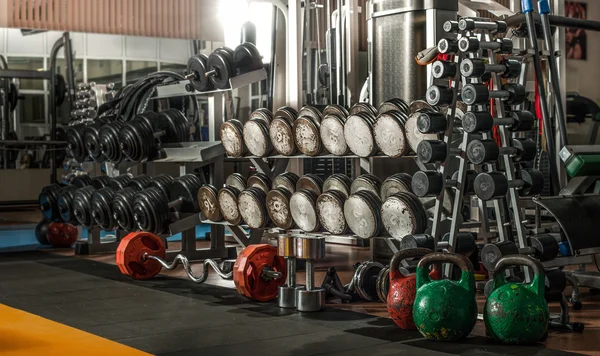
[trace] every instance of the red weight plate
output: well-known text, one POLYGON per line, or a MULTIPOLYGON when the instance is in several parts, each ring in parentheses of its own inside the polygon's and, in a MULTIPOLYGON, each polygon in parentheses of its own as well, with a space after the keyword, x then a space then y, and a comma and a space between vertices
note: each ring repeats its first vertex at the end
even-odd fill
POLYGON ((278 287, 284 284, 287 272, 285 259, 277 255, 277 249, 273 246, 266 244, 259 244, 246 247, 238 256, 234 265, 233 277, 236 288, 239 293, 251 299, 263 302, 269 301, 275 299, 278 293, 278 287), (278 279, 266 279, 261 276, 266 267, 282 274, 282 277, 278 279))
POLYGON ((68 248, 72 246, 77 240, 78 234, 77 228, 70 224, 62 223, 50 223, 48 227, 47 234, 48 243, 52 246, 56 248, 68 248))
POLYGON ((144 259, 144 254, 146 253, 165 259, 166 253, 163 243, 156 235, 146 232, 132 232, 122 239, 116 251, 116 263, 122 273, 138 280, 150 279, 156 275, 161 271, 162 267, 158 261, 150 259, 144 259))

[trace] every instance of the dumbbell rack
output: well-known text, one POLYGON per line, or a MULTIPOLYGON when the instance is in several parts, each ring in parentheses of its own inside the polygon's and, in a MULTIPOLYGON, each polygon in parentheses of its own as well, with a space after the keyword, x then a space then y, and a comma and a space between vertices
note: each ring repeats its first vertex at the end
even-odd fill
MULTIPOLYGON (((436 197, 436 203, 432 228, 432 234, 437 245, 440 237, 439 226, 441 219, 441 209, 446 189, 451 176, 444 168, 451 159, 458 158, 458 179, 450 186, 456 191, 453 204, 449 242, 450 247, 454 246, 459 228, 457 221, 463 203, 464 193, 464 186, 467 170, 466 148, 471 137, 470 133, 464 132, 462 142, 459 148, 460 152, 456 157, 450 147, 447 151, 445 163, 440 165, 438 170, 443 176, 443 188, 440 195, 436 197)), ((462 77, 458 68, 465 54, 459 52, 453 56, 457 67, 457 73, 452 83, 453 95, 452 102, 448 110, 446 131, 444 137, 444 141, 449 148, 454 131, 454 119, 456 111, 456 105, 458 94, 458 86, 459 80, 464 85, 470 82, 480 84, 481 79, 471 79, 462 77)), ((510 226, 510 216, 505 216, 506 198, 500 200, 496 199, 492 201, 496 217, 496 222, 499 242, 512 240, 512 230, 505 227, 510 226)), ((519 247, 526 246, 525 232, 519 204, 519 196, 516 188, 510 187, 508 191, 508 201, 513 210, 513 224, 517 231, 519 247)), ((506 176, 509 182, 516 179, 514 163, 509 155, 502 155, 506 176)), ((497 127, 501 140, 501 147, 511 147, 511 136, 506 126, 502 125, 497 127)), ((496 118, 505 118, 504 107, 501 99, 495 99, 496 118)), ((478 30, 477 37, 481 40, 490 41, 492 37, 489 30, 478 30)), ((492 90, 499 90, 499 77, 497 73, 492 73, 492 90)), ((487 56, 490 64, 496 64, 496 55, 493 50, 487 50, 487 56)), ((484 207, 482 219, 486 220, 487 208, 487 203, 480 200, 480 206, 484 207)), ((487 164, 488 170, 497 171, 496 164, 487 164)), ((471 32, 464 32, 465 37, 476 34, 471 32)), ((487 133, 482 135, 484 139, 490 138, 487 133)), ((526 281, 531 279, 526 271, 526 281)), ((467 111, 471 111, 474 107, 468 107, 467 111)), ((486 221, 482 221, 483 226, 487 225, 486 221)), ((480 22, 485 19, 475 19, 480 22)), ((485 104, 480 109, 485 110, 485 104)), ((449 268, 444 273, 449 274, 449 268)))
MULTIPOLYGON (((209 183, 219 187, 223 182, 223 160, 225 151, 218 137, 218 132, 226 113, 224 97, 234 90, 266 79, 267 75, 265 69, 261 69, 230 78, 230 88, 205 92, 200 92, 193 90, 188 80, 183 80, 175 83, 157 87, 152 100, 183 96, 208 97, 208 122, 209 140, 205 142, 191 142, 165 145, 161 147, 162 153, 162 158, 154 160, 150 163, 180 163, 180 175, 188 174, 192 164, 196 168, 210 166, 209 183)), ((190 214, 184 215, 174 213, 172 217, 173 222, 169 227, 169 235, 182 233, 181 251, 167 251, 167 260, 172 261, 177 254, 182 254, 190 260, 215 259, 231 258, 237 256, 236 247, 225 247, 224 224, 209 222, 200 214, 190 214), (211 223, 210 242, 210 248, 196 249, 196 226, 205 223, 211 223)), ((251 243, 259 243, 254 233, 248 239, 242 227, 236 227, 228 226, 236 240, 244 247, 251 243)), ((105 250, 100 242, 99 231, 91 234, 97 238, 89 239, 91 248, 101 248, 105 250)), ((118 174, 118 169, 111 167, 108 171, 113 175, 118 174)), ((204 182, 204 175, 199 176, 204 182)))

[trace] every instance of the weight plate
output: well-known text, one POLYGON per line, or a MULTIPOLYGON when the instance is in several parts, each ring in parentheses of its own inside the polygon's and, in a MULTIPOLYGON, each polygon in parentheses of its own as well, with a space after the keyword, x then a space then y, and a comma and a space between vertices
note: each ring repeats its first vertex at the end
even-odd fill
POLYGON ((267 156, 271 150, 271 144, 268 127, 265 123, 259 120, 252 120, 244 123, 243 131, 244 143, 250 153, 255 156, 262 157, 267 156))
POLYGON ((363 102, 359 102, 352 106, 350 110, 349 111, 349 115, 354 115, 358 113, 366 113, 370 115, 377 116, 377 109, 370 104, 368 103, 363 102))
POLYGON ((409 114, 411 114, 423 112, 438 112, 439 108, 435 106, 431 106, 426 100, 419 100, 421 99, 413 101, 410 105, 410 110, 409 114))
POLYGON ((238 197, 238 209, 245 223, 251 228, 256 229, 265 227, 269 221, 265 207, 266 199, 266 193, 260 189, 255 187, 252 187, 240 193, 238 197))
POLYGON ((321 153, 322 149, 322 142, 321 142, 319 129, 314 120, 306 116, 300 116, 294 123, 293 132, 294 130, 294 138, 297 148, 304 154, 308 156, 315 156, 321 153))
POLYGON ((58 195, 58 199, 57 204, 58 208, 61 218, 61 220, 67 223, 71 223, 71 215, 72 205, 74 194, 78 187, 73 185, 68 185, 61 189, 58 195))
POLYGON ((298 179, 296 186, 296 191, 303 190, 308 190, 312 191, 318 195, 320 195, 322 191, 323 182, 321 178, 313 174, 306 174, 298 179))
POLYGON ((397 98, 398 99, 393 99, 385 101, 386 102, 381 103, 377 111, 378 111, 378 115, 381 115, 388 112, 393 111, 398 111, 403 113, 408 116, 410 109, 410 108, 408 104, 401 99, 397 98))
POLYGON ((61 221, 61 218, 58 207, 58 202, 59 194, 62 189, 61 185, 57 184, 51 184, 42 188, 38 198, 39 205, 44 218, 48 221, 54 221, 58 222, 61 221))
POLYGON ((387 200, 387 198, 395 194, 402 192, 412 193, 411 182, 413 177, 406 173, 398 173, 389 177, 382 183, 380 191, 380 196, 383 201, 387 200))
POLYGON ((250 42, 246 42, 237 46, 234 51, 233 58, 238 75, 239 75, 263 68, 262 58, 258 50, 255 45, 250 42))
POLYGON ((210 185, 203 185, 198 191, 198 204, 203 215, 208 219, 214 222, 217 222, 222 220, 221 212, 219 206, 218 191, 214 186, 210 185))
POLYGON ((249 246, 243 249, 236 259, 233 269, 233 277, 234 283, 238 292, 248 298, 262 302, 266 302, 275 299, 277 296, 279 287, 285 283, 287 273, 286 262, 284 258, 277 255, 277 248, 266 244, 258 244, 249 246), (262 272, 268 270, 282 273, 282 277, 278 279, 264 278, 262 272))
POLYGON ((285 230, 290 229, 293 225, 293 221, 290 209, 290 199, 292 195, 288 190, 280 188, 276 188, 267 194, 267 211, 270 218, 277 227, 285 230))
MULTIPOLYGON (((193 174, 186 174, 175 179, 173 183, 169 187, 168 198, 169 196, 169 201, 174 201, 178 199, 182 200, 181 204, 175 208, 176 211, 184 213, 196 213, 200 211, 198 203, 198 193, 203 184, 199 177, 193 174)), ((216 200, 217 191, 215 187, 214 194, 214 209, 216 210, 215 214, 220 214, 216 200)), ((214 221, 220 221, 219 219, 214 221)))
MULTIPOLYGON (((412 193, 399 193, 389 197, 383 204, 381 210, 381 218, 384 226, 391 236, 397 239, 400 239, 407 235, 412 235, 422 233, 427 226, 427 220, 425 211, 420 203, 418 205, 408 200, 407 196, 412 195, 412 193)), ((413 195, 414 199, 419 199, 413 195)))
POLYGON ((318 196, 314 191, 306 190, 298 190, 290 197, 290 208, 292 217, 295 224, 302 230, 306 232, 314 232, 318 230, 320 226, 316 208, 316 201, 318 196))
POLYGON ((292 155, 296 153, 296 148, 294 139, 293 126, 285 118, 281 117, 276 117, 271 123, 269 129, 269 133, 271 142, 274 148, 279 154, 283 155, 288 156, 292 155))
POLYGON ((399 118, 398 115, 394 115, 392 112, 380 114, 380 115, 375 123, 373 130, 376 143, 380 150, 387 156, 395 158, 400 157, 407 153, 409 147, 407 141, 405 133, 404 125, 399 118))
POLYGON ((69 126, 66 131, 67 139, 67 150, 70 156, 72 156, 78 163, 83 163, 88 156, 85 147, 83 140, 85 125, 81 124, 77 124, 69 126))
POLYGON ((356 272, 354 276, 354 281, 355 289, 361 299, 368 301, 374 301, 378 300, 377 290, 376 287, 377 277, 379 273, 384 267, 381 263, 368 261, 362 263, 360 267, 356 272))
POLYGON ((319 127, 322 120, 322 115, 320 111, 316 108, 311 106, 305 106, 301 108, 301 109, 298 113, 297 117, 306 116, 312 119, 314 123, 317 127, 319 127))
POLYGON ((426 140, 438 140, 439 138, 437 134, 424 134, 419 131, 417 124, 417 120, 420 114, 416 113, 411 115, 410 115, 405 125, 405 130, 406 138, 410 147, 413 152, 417 152, 417 149, 420 142, 426 140))
POLYGON ((344 120, 338 116, 329 114, 330 115, 325 115, 320 127, 320 135, 323 145, 327 151, 335 155, 340 156, 346 155, 349 150, 348 146, 344 137, 344 120))
POLYGON ((272 185, 271 181, 265 174, 258 172, 248 178, 247 182, 247 186, 250 187, 255 187, 260 189, 266 194, 269 190, 272 185))
POLYGON ((296 185, 299 179, 299 178, 295 173, 291 172, 287 172, 276 176, 273 180, 272 189, 281 188, 286 190, 291 193, 295 192, 296 185))
POLYGON ((348 110, 344 107, 340 105, 335 104, 331 104, 327 106, 326 106, 324 110, 323 111, 323 116, 329 115, 333 115, 337 116, 344 121, 345 121, 345 119, 349 114, 348 110))
POLYGON ((246 152, 246 148, 244 144, 244 140, 242 123, 234 119, 225 122, 221 125, 220 132, 220 138, 226 152, 229 157, 242 157, 246 152))
POLYGON ((126 231, 132 231, 136 229, 136 226, 133 215, 133 204, 135 195, 138 191, 134 187, 130 187, 115 193, 113 200, 112 205, 113 216, 121 228, 126 231))
POLYGON ((322 191, 325 192, 329 191, 334 190, 341 192, 344 196, 348 197, 350 194, 350 189, 352 182, 349 177, 343 174, 333 174, 327 178, 324 182, 322 191))
POLYGON ((369 239, 378 235, 380 231, 380 213, 381 203, 377 204, 376 201, 380 199, 376 196, 372 197, 373 199, 369 199, 368 195, 373 193, 369 191, 361 191, 350 196, 346 201, 344 205, 344 215, 347 223, 352 232, 361 238, 369 239))
POLYGON ((273 118, 281 118, 288 122, 291 126, 293 123, 298 117, 298 112, 293 108, 289 106, 283 106, 278 109, 273 116, 275 117, 273 118))
POLYGON ((387 304, 387 298, 389 291, 389 283, 390 285, 389 276, 390 271, 388 266, 385 266, 379 273, 377 277, 377 294, 380 301, 387 304))
POLYGON ((273 120, 273 116, 272 112, 268 109, 264 108, 259 108, 251 113, 249 118, 248 121, 260 120, 261 121, 268 127, 272 121, 273 120))
POLYGON ((214 86, 218 89, 226 89, 230 87, 229 79, 236 75, 235 74, 233 69, 232 56, 224 50, 216 50, 209 55, 208 64, 209 74, 211 71, 215 71, 215 73, 209 75, 209 78, 214 86))
POLYGON ((345 234, 348 229, 344 215, 344 204, 346 197, 342 192, 335 190, 331 190, 320 195, 317 199, 316 207, 319 220, 320 223, 326 231, 332 234, 337 235, 345 234))
POLYGON ((360 157, 368 157, 376 153, 377 148, 373 133, 372 121, 375 120, 371 118, 367 119, 366 117, 361 115, 351 114, 348 118, 344 126, 344 136, 346 143, 351 151, 356 155, 360 157))
POLYGON ((164 259, 166 258, 166 252, 162 241, 156 235, 146 232, 132 232, 125 236, 120 242, 116 252, 116 263, 122 273, 138 280, 142 280, 149 279, 157 275, 162 270, 162 265, 156 260, 144 258, 146 254, 158 257, 164 259))
POLYGON ((233 187, 239 190, 240 191, 242 191, 246 189, 246 180, 242 174, 238 173, 233 173, 227 177, 225 181, 225 185, 228 186, 233 187))
POLYGON ((212 83, 209 78, 205 76, 207 71, 208 57, 204 54, 200 54, 190 57, 187 64, 187 70, 188 74, 193 74, 193 76, 190 80, 191 85, 193 86, 195 90, 202 92, 211 90, 213 87, 212 83))
POLYGON ((350 194, 353 194, 357 192, 362 190, 366 190, 372 192, 378 196, 380 191, 381 182, 379 178, 373 175, 369 174, 363 174, 354 180, 351 185, 350 190, 350 194))
POLYGON ((226 221, 234 225, 239 225, 242 219, 239 211, 238 204, 238 197, 241 191, 236 188, 232 186, 228 186, 221 189, 218 193, 218 204, 221 214, 226 221))

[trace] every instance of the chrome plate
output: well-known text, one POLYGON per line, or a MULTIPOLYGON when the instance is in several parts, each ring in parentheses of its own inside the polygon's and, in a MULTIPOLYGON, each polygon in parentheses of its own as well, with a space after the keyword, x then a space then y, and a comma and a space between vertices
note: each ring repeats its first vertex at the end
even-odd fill
POLYGON ((376 150, 375 141, 369 124, 362 118, 355 115, 350 115, 347 120, 344 127, 344 136, 346 143, 351 151, 356 155, 360 157, 370 157, 376 150))
POLYGON ((380 150, 387 156, 395 158, 402 156, 408 152, 408 146, 403 125, 395 118, 388 114, 383 114, 378 117, 378 119, 374 125, 374 134, 376 143, 380 150))
POLYGON ((300 229, 307 232, 314 232, 319 228, 319 224, 317 214, 315 207, 315 202, 302 192, 295 192, 290 199, 290 207, 293 220, 300 229))
POLYGON ((296 149, 292 126, 283 118, 278 118, 274 119, 271 123, 269 131, 270 138, 274 148, 278 153, 286 156, 295 154, 296 149))
POLYGON ((377 186, 372 184, 373 183, 366 179, 360 179, 360 177, 353 181, 350 190, 350 194, 353 194, 358 191, 362 190, 366 190, 370 191, 374 193, 375 193, 378 197, 380 192, 377 186))
POLYGON ((405 192, 412 193, 412 189, 410 183, 406 184, 405 183, 395 179, 386 179, 382 184, 380 191, 380 196, 383 201, 387 200, 390 196, 401 192, 405 192))
POLYGON ((198 203, 201 211, 203 215, 210 220, 217 222, 222 220, 222 216, 220 211, 216 188, 209 186, 204 186, 199 189, 198 194, 198 203))
POLYGON ((347 224, 354 234, 361 238, 365 238, 365 239, 374 237, 377 231, 377 219, 371 207, 364 200, 357 196, 353 195, 347 199, 344 205, 344 214, 347 224))
POLYGON ((220 131, 220 137, 224 148, 226 152, 229 157, 239 157, 243 156, 244 152, 244 148, 243 137, 242 132, 236 126, 228 122, 222 124, 220 131))
POLYGON ((438 140, 439 138, 437 134, 424 134, 419 131, 417 125, 417 119, 420 113, 415 113, 410 115, 407 121, 405 126, 405 130, 406 138, 410 147, 413 152, 417 152, 417 148, 420 142, 424 140, 438 140))
POLYGON ((248 178, 247 185, 249 187, 255 187, 260 189, 267 194, 270 189, 270 182, 269 182, 265 180, 258 174, 254 174, 248 178))
POLYGON ((324 147, 331 153, 338 156, 342 156, 348 154, 348 146, 346 143, 344 136, 344 125, 341 119, 334 115, 327 115, 321 123, 320 130, 320 136, 324 147))
POLYGON ((240 191, 242 191, 246 189, 246 180, 241 174, 237 173, 233 173, 226 178, 225 185, 233 187, 239 190, 240 191))
POLYGON ((330 194, 322 194, 317 200, 317 211, 320 223, 326 231, 332 234, 338 235, 346 233, 347 229, 346 221, 344 215, 344 203, 330 194))
POLYGON ((334 190, 338 191, 345 195, 347 198, 350 194, 350 187, 348 186, 342 181, 338 179, 333 178, 330 176, 324 181, 323 188, 323 192, 334 190))
POLYGON ((286 190, 291 193, 295 193, 295 185, 290 180, 285 178, 285 177, 280 176, 276 176, 273 180, 273 184, 272 185, 273 189, 277 188, 281 188, 286 190))
POLYGON ((260 122, 255 120, 256 121, 249 121, 244 124, 243 134, 244 138, 244 142, 249 151, 252 155, 261 157, 266 156, 269 152, 270 137, 261 125, 264 125, 264 122, 260 122))
POLYGON ((240 192, 240 196, 238 198, 238 208, 241 216, 245 223, 251 228, 261 228, 265 226, 266 220, 265 214, 264 207, 265 202, 260 202, 248 191, 240 192))
POLYGON ((290 210, 290 203, 289 199, 285 194, 278 190, 271 190, 267 195, 267 210, 270 217, 274 224, 278 227, 282 229, 289 229, 293 226, 293 222, 290 210))
POLYGON ((306 117, 299 117, 294 124, 294 136, 296 145, 302 153, 308 156, 313 156, 318 155, 321 151, 321 147, 320 134, 318 129, 310 118, 306 117))
POLYGON ((232 224, 237 225, 241 222, 241 216, 238 209, 238 204, 237 197, 230 191, 225 189, 221 189, 218 194, 218 200, 221 213, 224 219, 228 222, 232 224))
POLYGON ((384 227, 392 237, 399 239, 407 235, 411 235, 416 232, 415 228, 417 225, 415 215, 411 208, 404 200, 394 196, 391 196, 383 203, 381 211, 381 216, 384 227))
POLYGON ((303 190, 309 190, 314 192, 318 195, 320 195, 322 191, 321 189, 322 189, 318 181, 309 176, 301 176, 297 182, 296 187, 296 191, 303 190))

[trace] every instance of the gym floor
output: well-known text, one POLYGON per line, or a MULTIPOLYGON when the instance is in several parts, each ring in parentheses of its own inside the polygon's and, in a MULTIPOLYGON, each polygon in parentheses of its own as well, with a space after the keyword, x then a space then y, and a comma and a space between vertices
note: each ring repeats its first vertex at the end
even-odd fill
MULTIPOLYGON (((483 323, 479 321, 471 336, 465 342, 445 343, 425 341, 418 332, 402 331, 389 319, 384 304, 377 303, 329 304, 324 312, 305 314, 280 309, 272 303, 257 303, 249 301, 237 293, 231 281, 223 281, 213 272, 206 284, 198 285, 186 279, 181 268, 160 275, 148 281, 135 281, 121 274, 114 264, 114 254, 85 258, 73 256, 72 250, 44 250, 40 251, 1 253, 0 261, 0 319, 4 321, 0 329, 0 355, 69 354, 104 355, 108 354, 129 355, 155 354, 162 355, 234 354, 255 355, 390 355, 405 351, 409 354, 439 355, 536 355, 599 354, 600 298, 584 290, 582 296, 584 310, 571 312, 571 320, 585 323, 585 332, 580 334, 551 330, 548 340, 543 344, 521 347, 501 345, 486 337, 483 323)), ((369 249, 337 245, 328 245, 328 259, 318 262, 316 280, 319 284, 327 267, 336 266, 343 282, 349 281, 353 262, 367 260, 369 249)), ((551 305, 551 312, 558 312, 558 305, 551 305)), ((484 297, 478 296, 481 311, 484 297)), ((206 242, 198 242, 199 248, 206 242)), ((304 281, 301 273, 298 281, 304 281)))

